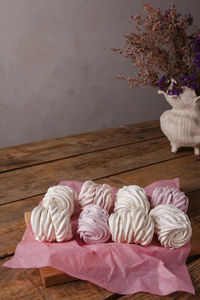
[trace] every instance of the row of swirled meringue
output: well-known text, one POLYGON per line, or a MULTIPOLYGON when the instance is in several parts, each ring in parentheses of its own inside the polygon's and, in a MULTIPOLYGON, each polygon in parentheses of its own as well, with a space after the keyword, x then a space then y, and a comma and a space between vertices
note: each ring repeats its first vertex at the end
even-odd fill
POLYGON ((144 189, 135 185, 131 185, 120 188, 114 198, 112 187, 106 184, 97 184, 90 180, 83 183, 79 196, 71 187, 65 186, 56 186, 50 187, 42 200, 42 205, 38 205, 32 212, 31 219, 32 230, 36 239, 42 242, 45 241, 51 242, 55 241, 59 242, 71 240, 73 236, 72 232, 71 217, 74 211, 76 205, 78 202, 82 210, 78 220, 78 227, 77 232, 85 243, 89 244, 109 241, 110 236, 114 242, 125 243, 133 243, 145 246, 150 244, 155 232, 162 246, 169 248, 178 248, 184 245, 190 240, 192 233, 191 225, 188 217, 186 214, 188 206, 188 199, 185 194, 177 189, 168 187, 159 187, 154 190, 151 198, 148 198, 144 189), (114 204, 113 213, 109 215, 109 211, 114 204))

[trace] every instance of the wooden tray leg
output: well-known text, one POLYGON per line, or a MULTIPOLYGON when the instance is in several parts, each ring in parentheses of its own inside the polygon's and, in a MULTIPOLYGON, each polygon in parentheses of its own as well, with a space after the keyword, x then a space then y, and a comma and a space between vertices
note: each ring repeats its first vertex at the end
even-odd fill
POLYGON ((61 271, 60 271, 48 266, 45 267, 39 268, 40 273, 42 280, 43 283, 45 287, 47 287, 73 281, 77 280, 79 280, 68 275, 61 271))
MULTIPOLYGON (((55 269, 49 266, 44 266, 46 267, 39 268, 40 273, 42 281, 44 286, 47 287, 73 281, 78 280, 77 278, 72 277, 65 273, 61 271, 55 269)), ((27 212, 24 213, 24 214, 26 226, 29 224, 31 216, 31 211, 27 212)))

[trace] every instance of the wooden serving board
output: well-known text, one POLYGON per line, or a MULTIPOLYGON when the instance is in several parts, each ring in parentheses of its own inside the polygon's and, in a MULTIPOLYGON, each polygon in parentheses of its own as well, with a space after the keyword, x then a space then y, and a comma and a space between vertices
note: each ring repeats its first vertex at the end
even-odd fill
MULTIPOLYGON (((79 279, 72 277, 61 271, 60 271, 48 266, 40 268, 39 269, 40 273, 44 286, 47 287, 64 283, 74 281, 79 279)), ((200 228, 196 225, 191 222, 193 231, 191 241, 191 251, 189 257, 193 256, 200 255, 200 228)), ((29 223, 31 218, 31 211, 29 211, 24 214, 26 226, 28 226, 29 223)))

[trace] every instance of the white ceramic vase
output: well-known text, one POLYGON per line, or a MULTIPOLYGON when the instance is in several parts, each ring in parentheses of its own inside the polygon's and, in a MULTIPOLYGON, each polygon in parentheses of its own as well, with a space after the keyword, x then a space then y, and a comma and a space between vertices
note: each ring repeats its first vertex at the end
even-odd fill
POLYGON ((200 155, 200 96, 197 98, 195 91, 187 87, 183 87, 183 93, 179 95, 169 95, 162 91, 158 91, 159 94, 164 94, 167 101, 173 108, 167 111, 166 111, 161 115, 160 120, 161 129, 166 136, 169 140, 171 144, 171 152, 176 153, 179 147, 193 147, 196 155, 200 155))

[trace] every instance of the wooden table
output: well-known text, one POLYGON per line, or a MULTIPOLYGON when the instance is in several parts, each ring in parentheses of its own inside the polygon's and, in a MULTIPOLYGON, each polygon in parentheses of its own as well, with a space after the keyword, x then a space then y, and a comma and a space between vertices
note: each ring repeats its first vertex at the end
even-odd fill
MULTIPOLYGON (((17 244, 21 239, 25 229, 24 212, 32 210, 40 201, 49 186, 58 184, 61 180, 71 180, 84 181, 88 179, 94 180, 98 183, 107 183, 111 185, 120 187, 124 185, 134 184, 144 186, 159 180, 180 177, 181 189, 186 193, 190 200, 189 211, 188 213, 194 225, 200 228, 200 157, 194 155, 192 149, 185 149, 175 154, 171 154, 169 143, 160 130, 158 121, 143 123, 71 136, 0 149, 0 253, 1 265, 13 256, 17 244)), ((117 295, 88 282, 80 280, 48 288, 43 287, 38 269, 12 269, 1 267, 0 272, 0 299, 106 299, 180 299, 200 299, 200 256, 196 256, 188 258, 188 268, 197 294, 197 298, 187 293, 177 292, 167 297, 158 297, 150 294, 140 293, 133 295, 123 296, 117 295)))

